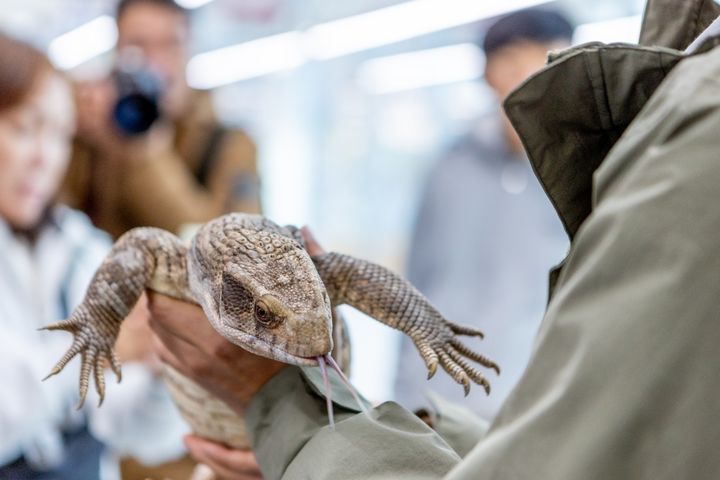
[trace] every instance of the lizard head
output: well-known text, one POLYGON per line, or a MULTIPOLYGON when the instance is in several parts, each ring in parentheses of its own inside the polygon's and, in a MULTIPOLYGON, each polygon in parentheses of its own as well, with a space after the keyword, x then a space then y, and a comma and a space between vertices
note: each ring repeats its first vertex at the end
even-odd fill
POLYGON ((271 232, 244 231, 243 236, 244 242, 227 250, 223 248, 211 250, 193 245, 190 264, 190 283, 213 327, 228 340, 253 353, 287 363, 301 365, 317 365, 316 358, 332 351, 332 318, 330 301, 324 285, 311 259, 303 247, 293 239, 271 232))

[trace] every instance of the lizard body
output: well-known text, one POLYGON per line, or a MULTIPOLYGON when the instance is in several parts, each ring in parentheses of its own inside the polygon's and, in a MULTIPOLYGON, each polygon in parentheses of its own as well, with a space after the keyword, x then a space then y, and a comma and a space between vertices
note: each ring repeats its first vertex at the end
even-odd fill
MULTIPOLYGON (((118 240, 95 275, 82 302, 68 319, 45 327, 49 330, 65 330, 74 334, 73 344, 56 365, 49 376, 59 373, 74 356, 81 355, 80 396, 83 402, 92 376, 101 401, 105 394, 103 366, 108 363, 120 380, 120 365, 113 349, 121 324, 146 288, 200 305, 214 328, 226 339, 253 353, 287 363, 299 365, 318 365, 318 358, 327 355, 333 348, 332 306, 345 303, 410 336, 415 343, 432 377, 440 364, 468 392, 471 380, 482 385, 489 394, 490 386, 484 376, 468 363, 467 358, 499 372, 497 365, 463 345, 455 335, 483 336, 479 330, 450 323, 409 283, 383 267, 345 255, 330 253, 311 258, 306 251, 298 230, 293 227, 282 227, 259 215, 228 214, 207 223, 196 233, 189 248, 177 237, 163 230, 145 227, 131 230, 118 240)), ((221 401, 180 373, 166 365, 165 379, 181 412, 196 433, 234 447, 247 447, 243 420, 221 401)))

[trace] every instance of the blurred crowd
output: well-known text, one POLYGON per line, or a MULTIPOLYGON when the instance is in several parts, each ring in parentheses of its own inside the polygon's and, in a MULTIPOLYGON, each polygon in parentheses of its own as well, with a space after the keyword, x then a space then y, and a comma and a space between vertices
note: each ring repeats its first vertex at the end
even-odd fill
MULTIPOLYGON (((124 364, 124 384, 113 389, 101 409, 91 401, 77 412, 77 370, 40 382, 68 346, 68 337, 38 332, 38 328, 66 317, 78 305, 94 272, 115 239, 136 226, 156 226, 182 235, 184 228, 229 212, 262 213, 255 143, 246 133, 219 123, 208 92, 190 89, 185 78, 190 36, 189 13, 172 0, 120 0, 116 13, 118 33, 114 67, 108 77, 77 85, 53 67, 41 52, 5 35, 0 38, 0 158, 0 328, 0 479, 37 479, 188 478, 193 465, 181 440, 187 429, 175 411, 160 378, 159 360, 152 345, 146 303, 142 299, 125 323, 116 349, 124 364)), ((439 159, 427 178, 417 216, 406 274, 449 319, 482 328, 490 338, 484 351, 504 368, 501 378, 494 379, 491 397, 472 396, 464 404, 490 422, 526 366, 546 302, 546 272, 561 259, 568 245, 564 231, 533 172, 517 135, 499 109, 469 125, 467 134, 439 159)), ((499 101, 545 63, 547 51, 568 47, 572 32, 571 24, 557 12, 535 10, 509 15, 484 32, 480 43, 487 59, 485 78, 499 101)), ((462 390, 447 377, 425 383, 425 367, 409 341, 404 343, 398 369, 397 399, 409 408, 430 410, 438 395, 455 399, 462 390)))

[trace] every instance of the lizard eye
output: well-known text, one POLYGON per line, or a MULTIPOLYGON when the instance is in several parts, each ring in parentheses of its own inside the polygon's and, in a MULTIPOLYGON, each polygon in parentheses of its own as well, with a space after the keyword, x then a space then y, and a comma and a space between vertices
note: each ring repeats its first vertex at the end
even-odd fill
POLYGON ((264 326, 271 328, 275 326, 279 323, 277 318, 271 311, 265 302, 259 300, 255 303, 254 310, 254 314, 257 321, 264 326))

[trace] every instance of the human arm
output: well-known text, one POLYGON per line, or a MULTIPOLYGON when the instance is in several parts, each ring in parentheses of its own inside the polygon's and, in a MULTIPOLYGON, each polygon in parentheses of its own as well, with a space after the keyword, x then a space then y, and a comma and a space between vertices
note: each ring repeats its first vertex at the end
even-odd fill
POLYGON ((720 49, 701 57, 684 60, 668 77, 594 174, 593 211, 578 230, 545 318, 527 371, 505 404, 485 440, 449 478, 466 479, 481 464, 490 479, 504 474, 510 478, 598 479, 611 478, 649 479, 712 478, 719 465, 712 446, 718 437, 717 425, 706 420, 720 414, 715 394, 720 385, 716 369, 718 329, 719 261, 720 237, 716 234, 720 219, 718 182, 720 177, 717 130, 720 114, 717 77, 720 49))

